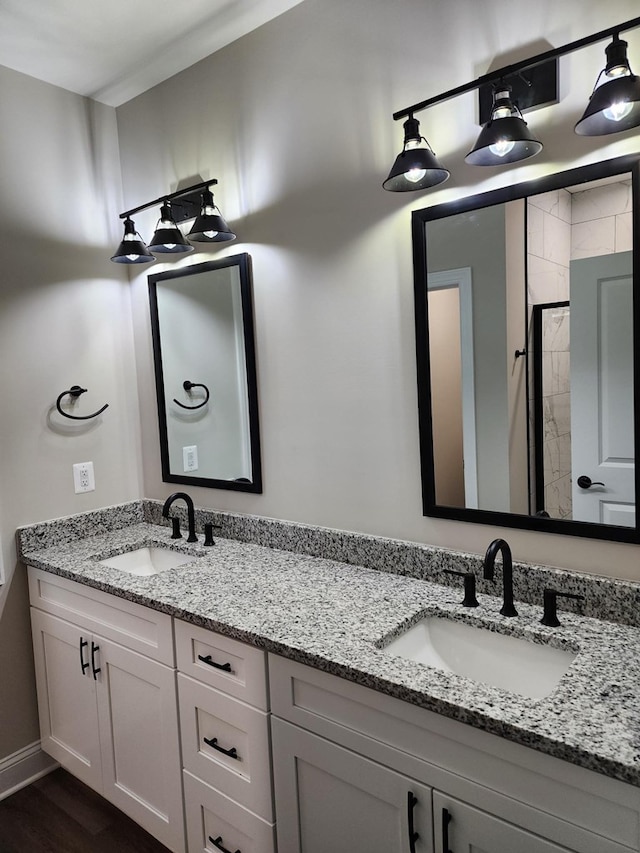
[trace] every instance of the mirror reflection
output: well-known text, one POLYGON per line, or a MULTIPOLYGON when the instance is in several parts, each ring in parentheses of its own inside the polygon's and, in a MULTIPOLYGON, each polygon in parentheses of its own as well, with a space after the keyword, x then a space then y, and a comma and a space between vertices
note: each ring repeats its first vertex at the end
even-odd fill
POLYGON ((244 254, 149 276, 149 287, 163 475, 164 481, 256 492, 261 492, 261 481, 252 303, 249 255, 244 254))
POLYGON ((634 394, 633 203, 637 165, 629 157, 413 213, 419 386, 425 514, 633 541, 636 534, 636 498, 634 394))

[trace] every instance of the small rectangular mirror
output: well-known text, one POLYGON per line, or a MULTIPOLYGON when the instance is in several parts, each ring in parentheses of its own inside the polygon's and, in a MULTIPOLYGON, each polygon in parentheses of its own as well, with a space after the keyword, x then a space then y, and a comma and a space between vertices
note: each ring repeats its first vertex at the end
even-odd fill
POLYGON ((222 259, 148 276, 163 481, 258 493, 262 488, 250 255, 241 254, 222 259))

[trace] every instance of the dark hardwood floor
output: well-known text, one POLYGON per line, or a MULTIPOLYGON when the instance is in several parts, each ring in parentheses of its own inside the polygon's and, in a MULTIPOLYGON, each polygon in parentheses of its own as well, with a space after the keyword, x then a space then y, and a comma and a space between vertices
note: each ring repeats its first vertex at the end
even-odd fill
POLYGON ((166 848, 113 806, 89 788, 62 769, 58 769, 0 802, 0 853, 169 853, 166 848))

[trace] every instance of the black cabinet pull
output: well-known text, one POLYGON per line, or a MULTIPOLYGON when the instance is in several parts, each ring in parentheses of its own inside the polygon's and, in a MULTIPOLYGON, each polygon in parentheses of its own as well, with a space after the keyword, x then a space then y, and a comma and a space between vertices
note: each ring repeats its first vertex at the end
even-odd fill
POLYGON ((217 738, 208 739, 203 737, 204 742, 211 747, 220 752, 236 760, 240 760, 235 747, 228 750, 218 745, 217 738))
POLYGON ((96 667, 95 656, 98 651, 99 651, 100 647, 92 641, 91 646, 91 662, 92 672, 94 680, 97 680, 97 674, 102 671, 100 667, 96 667))
POLYGON ((80 644, 79 649, 80 655, 81 669, 83 676, 90 665, 89 662, 84 662, 84 656, 83 651, 84 647, 88 646, 88 641, 84 640, 82 636, 80 638, 80 644))
POLYGON ((414 808, 418 801, 412 791, 408 791, 407 802, 407 819, 408 829, 409 847, 410 853, 415 853, 415 843, 420 837, 419 833, 414 830, 414 808))
POLYGON ((219 664, 212 660, 211 655, 201 656, 203 655, 198 655, 198 659, 204 663, 218 669, 231 673, 232 669, 231 664, 228 662, 223 664, 219 664))
MULTIPOLYGON (((210 835, 208 838, 211 843, 218 849, 224 853, 231 853, 231 851, 224 847, 222 843, 222 836, 218 836, 215 840, 210 835)), ((238 848, 234 853, 242 853, 238 848)))
POLYGON ((443 853, 453 853, 449 847, 449 824, 452 820, 452 816, 446 808, 442 808, 442 841, 443 853))

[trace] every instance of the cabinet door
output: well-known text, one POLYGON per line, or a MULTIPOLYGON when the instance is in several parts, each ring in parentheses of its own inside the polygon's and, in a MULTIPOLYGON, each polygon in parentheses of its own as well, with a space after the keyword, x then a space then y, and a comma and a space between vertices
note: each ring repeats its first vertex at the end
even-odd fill
POLYGON ((431 790, 410 779, 321 738, 273 717, 272 725, 278 849, 279 853, 351 853, 358 850, 370 853, 433 853, 432 830, 431 790))
POLYGON ((569 853, 569 849, 541 838, 467 804, 434 791, 433 796, 435 847, 435 853, 514 853, 569 853))
POLYGON ((184 834, 182 804, 182 789, 175 676, 175 670, 98 636, 94 638, 96 664, 99 669, 97 685, 97 703, 103 767, 104 796, 173 851, 184 851, 184 834))
POLYGON ((98 792, 102 792, 102 777, 96 706, 95 685, 90 665, 91 634, 66 621, 32 608, 32 630, 42 748, 70 772, 98 792))

